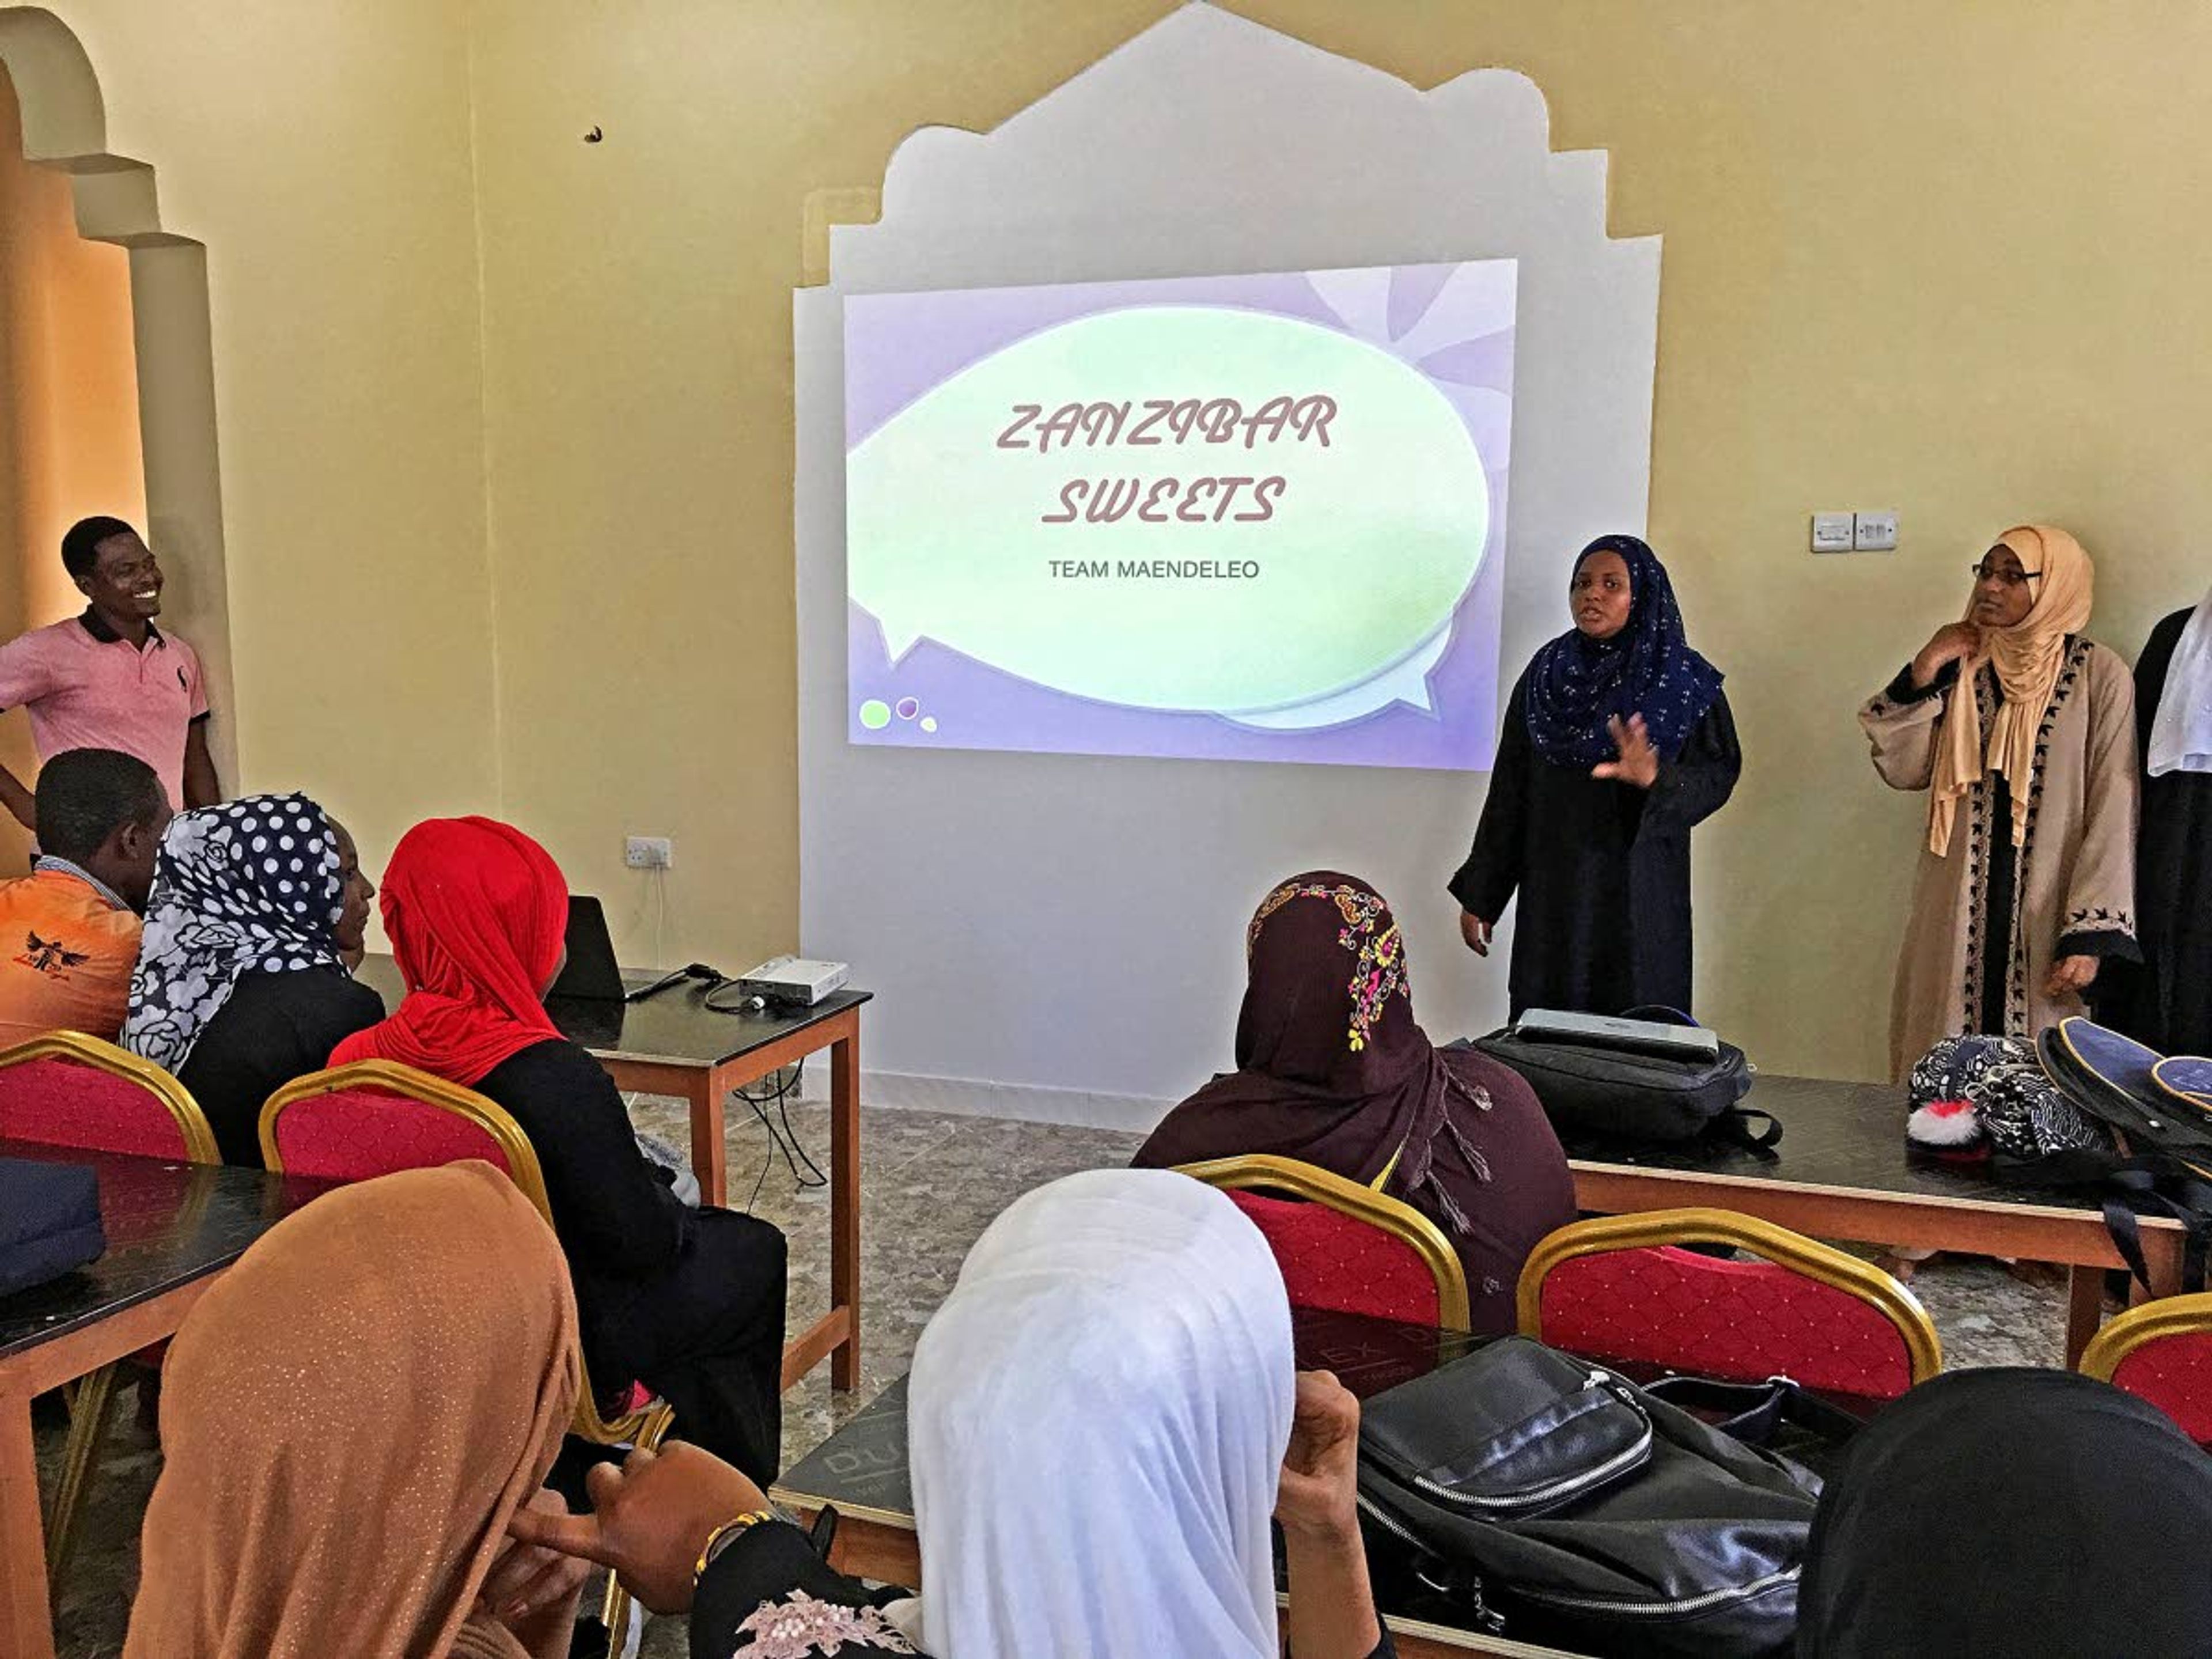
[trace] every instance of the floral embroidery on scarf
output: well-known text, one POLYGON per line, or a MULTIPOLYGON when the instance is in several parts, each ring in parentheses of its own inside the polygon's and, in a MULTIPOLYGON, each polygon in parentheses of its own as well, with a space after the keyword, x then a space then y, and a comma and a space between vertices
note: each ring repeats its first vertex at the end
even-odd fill
POLYGON ((1338 943, 1355 956, 1355 967, 1348 989, 1352 1004, 1347 1040, 1352 1052, 1362 1052, 1391 996, 1408 993, 1401 933, 1394 919, 1378 931, 1376 924, 1387 913, 1388 906, 1379 895, 1352 887, 1288 883, 1273 891, 1257 910, 1248 931, 1248 957, 1256 945, 1264 922, 1284 906, 1300 898, 1322 898, 1334 903, 1346 925, 1338 943))
POLYGON ((738 1634, 752 1638, 738 1650, 753 1659, 813 1659, 813 1656, 836 1656, 847 1647, 870 1648, 884 1653, 910 1655, 916 1651, 875 1607, 852 1608, 817 1600, 802 1590, 793 1590, 788 1600, 764 1603, 738 1626, 738 1634))

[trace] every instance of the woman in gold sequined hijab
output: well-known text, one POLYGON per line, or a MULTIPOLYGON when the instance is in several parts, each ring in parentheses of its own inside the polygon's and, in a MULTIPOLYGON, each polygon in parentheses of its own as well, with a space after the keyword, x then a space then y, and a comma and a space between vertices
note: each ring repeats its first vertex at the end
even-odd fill
POLYGON ((204 1296, 172 1345, 160 1420, 166 1462, 144 1521, 142 1580, 124 1653, 128 1659, 526 1659, 566 1652, 576 1589, 511 1626, 476 1607, 489 1577, 512 1568, 507 1522, 518 1507, 538 1497, 577 1398, 576 1313, 564 1261, 550 1230, 508 1180, 485 1164, 473 1163, 389 1176, 320 1197, 268 1233, 204 1296))

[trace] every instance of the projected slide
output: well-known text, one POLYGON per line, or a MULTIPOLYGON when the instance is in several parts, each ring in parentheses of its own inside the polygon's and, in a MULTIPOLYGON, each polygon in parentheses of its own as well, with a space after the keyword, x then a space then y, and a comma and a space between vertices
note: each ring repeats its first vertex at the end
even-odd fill
POLYGON ((1492 764, 1514 354, 1516 264, 1494 260, 1454 264, 847 297, 845 303, 849 733, 860 744, 1475 769, 1492 764))

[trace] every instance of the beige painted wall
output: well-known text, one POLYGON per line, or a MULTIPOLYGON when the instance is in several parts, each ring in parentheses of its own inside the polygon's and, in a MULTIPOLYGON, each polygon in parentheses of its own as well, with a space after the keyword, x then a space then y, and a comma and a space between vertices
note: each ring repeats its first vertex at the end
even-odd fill
MULTIPOLYGON (((1966 566, 1997 529, 2041 515, 2072 526, 2103 561, 2099 634, 2130 653, 2154 616, 2201 592, 2212 571, 2184 530, 2212 515, 2212 477, 2197 454, 2212 414, 2209 135, 2191 76, 2212 52, 2212 10, 2191 0, 1860 0, 1852 5, 1629 0, 1245 0, 1233 9, 1426 84, 1484 64, 1524 70, 1549 95, 1556 147, 1612 149, 1614 232, 1666 236, 1651 537, 1674 567, 1697 641, 1729 671, 1750 769, 1737 801, 1699 840, 1702 1007, 1771 1067, 1875 1073, 1919 807, 1878 788, 1851 713, 1963 599, 1966 566), (1895 556, 1814 561, 1804 544, 1811 510, 1896 508, 1904 538, 1895 556)), ((508 805, 554 835, 581 883, 640 898, 617 862, 626 828, 678 836, 670 958, 707 953, 729 963, 795 943, 788 303, 802 199, 815 186, 874 184, 897 140, 920 124, 992 126, 1166 9, 1149 0, 817 0, 809 5, 483 0, 472 37, 484 245, 487 414, 508 805)), ((1405 895, 1413 927, 1451 926, 1436 895, 1405 895)))
MULTIPOLYGON (((167 225, 209 244, 240 736, 249 786, 308 782, 362 825, 372 853, 422 812, 498 804, 546 836, 581 887, 603 891, 634 955, 652 949, 652 888, 618 867, 625 830, 678 838, 662 956, 739 964, 796 941, 788 306, 807 191, 876 182, 898 139, 920 124, 995 125, 1166 9, 1159 0, 502 0, 146 6, 126 0, 54 0, 92 53, 118 150, 155 164, 167 225)), ((2212 506, 2198 445, 2212 413, 2207 137, 2193 75, 2212 50, 2212 10, 2189 0, 1860 0, 1850 5, 1649 0, 1243 0, 1246 15, 1427 84, 1483 64, 1522 68, 1549 94, 1558 146, 1612 149, 1614 230, 1666 235, 1651 532, 1675 568, 1698 641, 1730 671, 1750 764, 1740 799, 1701 838, 1703 1006, 1771 1066, 1872 1072, 1917 811, 1874 784, 1850 712, 1957 602, 1966 564, 1992 532, 2024 515, 2068 522, 2104 561, 2099 634, 2124 648, 2212 575, 2184 535, 2212 506), (1896 556, 1815 562, 1803 549, 1807 513, 1852 506, 1899 510, 1905 541, 1896 556)), ((1411 926, 1446 927, 1449 916, 1406 895, 1411 926)))
MULTIPOLYGON (((374 5, 271 0, 149 5, 136 0, 54 0, 50 8, 81 40, 105 102, 108 150, 154 166, 163 228, 206 245, 227 570, 197 577, 227 581, 235 708, 223 709, 245 763, 231 788, 308 788, 356 828, 366 857, 380 860, 405 825, 429 811, 497 807, 489 588, 484 551, 479 307, 466 64, 459 9, 442 0, 377 0, 374 5)), ((151 382, 143 391, 155 415, 172 401, 151 382)))

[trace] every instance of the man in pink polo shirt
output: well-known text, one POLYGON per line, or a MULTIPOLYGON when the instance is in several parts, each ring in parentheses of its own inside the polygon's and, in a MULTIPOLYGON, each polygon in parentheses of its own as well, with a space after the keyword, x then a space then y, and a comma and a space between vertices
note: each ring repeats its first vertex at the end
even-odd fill
MULTIPOLYGON (((28 714, 40 760, 76 748, 103 748, 133 755, 155 769, 176 810, 214 805, 222 798, 207 743, 208 704, 200 661, 190 644, 156 628, 163 578, 153 553, 132 526, 117 519, 94 516, 72 526, 62 542, 64 566, 90 603, 79 617, 20 635, 0 648, 0 709, 21 705, 28 714)), ((19 779, 0 766, 0 802, 26 827, 36 830, 35 797, 19 779)))

